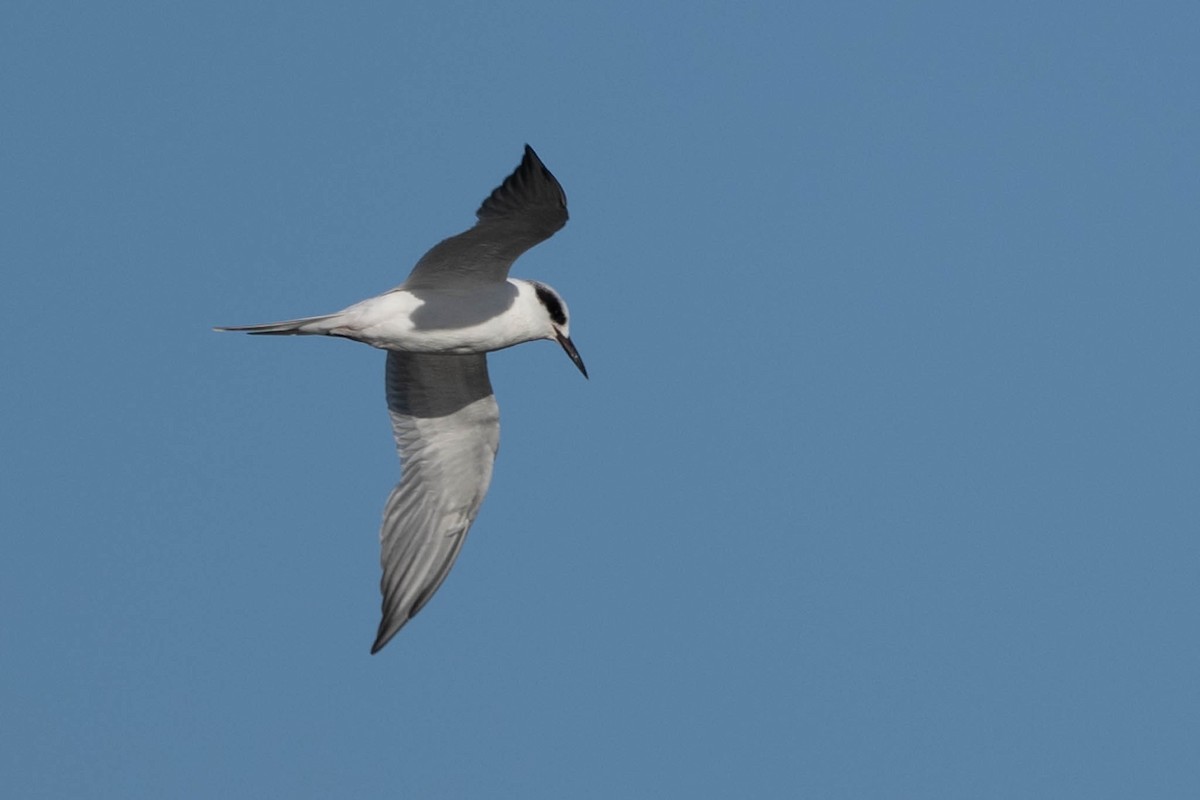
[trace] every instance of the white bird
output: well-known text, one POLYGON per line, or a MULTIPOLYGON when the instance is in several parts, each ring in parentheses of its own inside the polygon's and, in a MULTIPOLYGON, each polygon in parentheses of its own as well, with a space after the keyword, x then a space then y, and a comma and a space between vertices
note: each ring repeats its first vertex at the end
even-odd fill
POLYGON ((569 312, 559 293, 543 283, 507 277, 513 262, 524 252, 553 235, 568 222, 565 193, 528 144, 520 165, 481 203, 475 226, 434 246, 418 262, 401 286, 332 314, 267 324, 218 328, 214 330, 274 335, 328 335, 360 341, 386 351, 386 396, 403 475, 386 502, 381 530, 382 618, 371 652, 376 654, 430 599, 449 573, 488 488, 499 441, 499 412, 487 372, 486 353, 532 340, 555 339, 586 378, 588 373, 569 335, 569 312))

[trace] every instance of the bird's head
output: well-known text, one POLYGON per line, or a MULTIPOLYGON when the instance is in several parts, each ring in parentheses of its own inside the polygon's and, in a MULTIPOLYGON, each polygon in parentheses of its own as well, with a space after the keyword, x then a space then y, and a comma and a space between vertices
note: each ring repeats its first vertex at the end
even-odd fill
POLYGON ((531 281, 538 302, 545 312, 548 324, 548 330, 545 338, 553 339, 559 343, 572 361, 587 379, 588 374, 584 364, 570 337, 569 330, 569 313, 566 303, 554 289, 542 283, 531 281))

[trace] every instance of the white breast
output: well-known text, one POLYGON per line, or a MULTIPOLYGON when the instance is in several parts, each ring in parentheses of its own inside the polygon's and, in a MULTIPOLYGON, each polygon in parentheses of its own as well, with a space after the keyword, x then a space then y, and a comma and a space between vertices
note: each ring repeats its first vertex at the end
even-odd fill
POLYGON ((447 291, 422 288, 409 290, 402 287, 351 306, 328 320, 329 333, 360 341, 382 349, 422 353, 483 353, 505 348, 523 342, 546 337, 543 322, 530 306, 537 303, 524 281, 509 280, 502 283, 479 284, 447 291))

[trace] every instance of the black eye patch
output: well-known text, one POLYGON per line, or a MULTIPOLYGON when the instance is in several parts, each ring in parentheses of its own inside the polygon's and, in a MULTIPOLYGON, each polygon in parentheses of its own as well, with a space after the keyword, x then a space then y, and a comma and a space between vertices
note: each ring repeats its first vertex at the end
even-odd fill
POLYGON ((535 289, 538 299, 547 310, 551 319, 555 324, 562 325, 566 323, 566 315, 561 302, 557 296, 541 285, 535 285, 535 289))

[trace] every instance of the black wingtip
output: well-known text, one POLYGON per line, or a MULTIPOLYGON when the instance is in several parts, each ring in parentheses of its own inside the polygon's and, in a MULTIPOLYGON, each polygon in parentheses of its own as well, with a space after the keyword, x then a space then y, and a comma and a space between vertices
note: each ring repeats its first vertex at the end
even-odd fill
POLYGON ((560 221, 552 219, 553 225, 542 237, 547 238, 564 225, 567 220, 566 205, 566 196, 557 180, 530 145, 525 143, 522 161, 483 202, 475 214, 481 220, 490 215, 503 216, 527 212, 530 208, 549 209, 562 212, 560 221))
POLYGON ((385 636, 382 630, 381 630, 373 644, 370 651, 370 655, 375 655, 386 646, 398 631, 393 631, 385 636))
POLYGON ((527 143, 525 143, 522 161, 517 170, 528 166, 535 167, 539 169, 552 180, 555 180, 534 149, 527 143))

